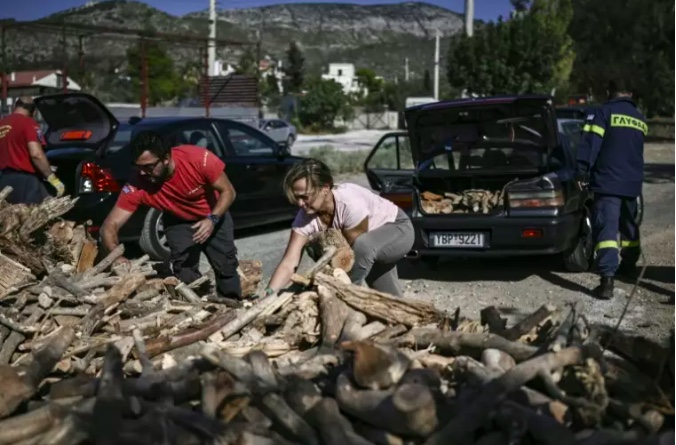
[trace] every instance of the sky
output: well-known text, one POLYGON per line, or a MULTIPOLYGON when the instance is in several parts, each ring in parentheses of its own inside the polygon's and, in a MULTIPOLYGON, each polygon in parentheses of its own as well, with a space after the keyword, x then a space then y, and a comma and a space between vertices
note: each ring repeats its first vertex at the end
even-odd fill
MULTIPOLYGON (((80 0, 0 0, 0 18, 13 18, 17 20, 35 20, 62 10, 84 5, 88 1, 80 0)), ((144 0, 143 2, 175 15, 180 15, 196 11, 208 9, 209 0, 144 0)), ((509 0, 475 0, 475 18, 487 21, 497 20, 498 16, 508 17, 511 6, 509 0)), ((217 8, 226 9, 240 9, 248 7, 264 6, 276 4, 291 3, 300 3, 292 0, 285 1, 263 0, 217 0, 217 8)), ((303 3, 349 3, 362 5, 392 3, 400 3, 400 1, 384 0, 354 0, 350 1, 332 0, 304 0, 303 3)), ((459 13, 464 11, 464 0, 422 0, 427 3, 431 3, 459 13)))

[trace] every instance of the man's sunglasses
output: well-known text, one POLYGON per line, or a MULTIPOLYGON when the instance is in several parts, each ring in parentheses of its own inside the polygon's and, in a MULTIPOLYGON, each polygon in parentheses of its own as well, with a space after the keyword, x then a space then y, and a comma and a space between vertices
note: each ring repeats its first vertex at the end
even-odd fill
POLYGON ((160 162, 162 162, 162 159, 158 159, 156 162, 148 164, 134 164, 137 169, 144 172, 149 173, 151 173, 160 162))

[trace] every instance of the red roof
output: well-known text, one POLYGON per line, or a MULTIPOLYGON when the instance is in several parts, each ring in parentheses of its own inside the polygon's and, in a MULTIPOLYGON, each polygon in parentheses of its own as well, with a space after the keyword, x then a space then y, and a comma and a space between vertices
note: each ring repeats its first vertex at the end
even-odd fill
POLYGON ((11 73, 6 73, 6 78, 8 82, 8 88, 27 87, 33 85, 37 81, 54 73, 60 70, 36 70, 34 71, 19 71, 11 73), (12 80, 12 75, 14 75, 14 80, 12 80))

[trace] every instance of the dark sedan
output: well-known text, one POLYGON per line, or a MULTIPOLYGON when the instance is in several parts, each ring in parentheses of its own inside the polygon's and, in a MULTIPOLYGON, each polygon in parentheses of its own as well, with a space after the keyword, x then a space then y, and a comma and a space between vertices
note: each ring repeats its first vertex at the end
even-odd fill
MULTIPOLYGON (((127 123, 119 123, 104 105, 91 95, 80 93, 46 95, 35 100, 46 125, 47 155, 61 180, 66 184, 67 192, 79 198, 74 209, 64 217, 79 222, 90 220, 92 224, 91 232, 96 232, 115 203, 122 187, 132 172, 132 154, 128 143, 134 135, 142 131, 153 130, 161 133, 174 145, 189 144, 205 147, 219 156, 226 164, 226 171, 237 192, 237 197, 230 210, 237 229, 293 219, 297 209, 287 201, 280 185, 288 169, 303 158, 291 156, 286 148, 280 146, 264 133, 248 125, 233 120, 201 117, 133 118, 127 123)), ((157 261, 166 259, 169 253, 163 233, 161 213, 154 209, 143 208, 136 212, 120 232, 120 240, 126 242, 138 242, 144 252, 157 261)))

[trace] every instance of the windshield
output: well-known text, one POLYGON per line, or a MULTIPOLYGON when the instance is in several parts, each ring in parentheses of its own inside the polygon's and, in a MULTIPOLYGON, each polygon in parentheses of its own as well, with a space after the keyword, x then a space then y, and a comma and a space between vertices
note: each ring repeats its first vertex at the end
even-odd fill
POLYGON ((420 154, 419 170, 433 169, 464 170, 507 170, 517 168, 539 168, 545 165, 547 158, 547 135, 546 120, 542 113, 523 113, 516 115, 510 115, 494 108, 489 110, 465 111, 450 113, 441 113, 424 117, 420 122, 422 124, 419 132, 420 154))

